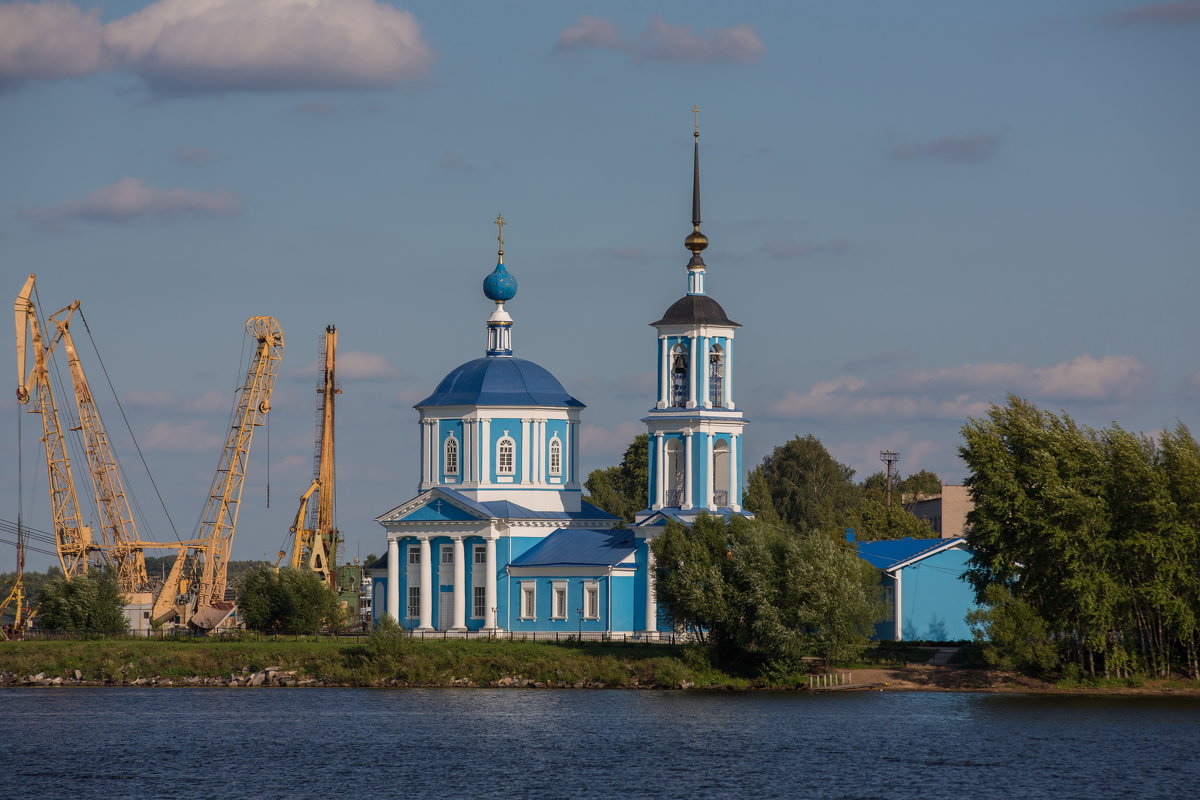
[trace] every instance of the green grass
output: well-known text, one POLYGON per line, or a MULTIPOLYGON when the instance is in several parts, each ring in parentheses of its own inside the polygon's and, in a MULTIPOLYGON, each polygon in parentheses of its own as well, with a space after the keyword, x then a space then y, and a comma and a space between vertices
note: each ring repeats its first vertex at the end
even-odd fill
POLYGON ((584 643, 561 644, 534 642, 437 640, 402 640, 385 647, 327 639, 299 641, 173 640, 106 639, 96 640, 0 642, 0 670, 22 676, 39 673, 70 678, 78 668, 86 681, 128 682, 138 678, 224 678, 270 667, 296 671, 296 678, 350 686, 387 685, 394 681, 411 686, 438 686, 468 683, 485 686, 509 677, 548 685, 676 688, 686 681, 698 686, 769 686, 769 681, 753 682, 726 674, 682 648, 651 645, 610 646, 584 643))

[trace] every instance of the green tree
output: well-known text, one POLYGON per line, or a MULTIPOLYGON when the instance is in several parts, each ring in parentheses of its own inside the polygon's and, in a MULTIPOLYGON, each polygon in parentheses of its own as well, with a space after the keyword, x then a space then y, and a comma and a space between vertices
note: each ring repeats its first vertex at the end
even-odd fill
POLYGON ((824 534, 796 535, 793 531, 738 516, 728 520, 703 514, 689 529, 672 522, 652 544, 659 567, 656 586, 662 608, 675 625, 693 632, 711 646, 718 663, 749 670, 793 671, 801 669, 804 656, 842 658, 865 641, 879 609, 877 576, 872 568, 845 547, 824 534))
MULTIPOLYGON (((906 476, 897 473, 893 473, 893 506, 907 506, 921 499, 932 497, 941 493, 942 482, 937 474, 927 470, 921 470, 906 476)), ((860 484, 864 498, 874 500, 886 506, 887 489, 887 480, 885 471, 878 471, 866 477, 860 484)))
POLYGON ((69 580, 64 577, 54 578, 41 586, 40 605, 36 622, 39 627, 54 631, 66 632, 123 633, 129 629, 124 613, 125 601, 112 574, 102 570, 93 570, 69 580))
POLYGON ((928 520, 922 519, 903 509, 895 506, 889 508, 882 502, 874 498, 865 498, 844 517, 846 528, 853 529, 859 540, 875 540, 909 538, 937 538, 938 534, 933 529, 928 520))
POLYGON ((588 494, 584 499, 602 509, 622 518, 627 523, 633 522, 635 513, 648 507, 648 434, 639 434, 627 448, 620 465, 592 471, 585 482, 588 494))
POLYGON ((849 511, 857 505, 862 494, 853 481, 854 470, 832 458, 821 442, 812 435, 794 438, 783 445, 776 447, 750 475, 749 483, 752 491, 747 494, 745 507, 761 516, 769 508, 787 525, 801 533, 838 529, 849 511))
POLYGON ((287 568, 276 571, 265 565, 248 570, 242 578, 237 600, 241 615, 248 628, 264 632, 292 634, 313 634, 324 628, 334 628, 341 622, 342 610, 339 598, 316 574, 305 570, 287 568))

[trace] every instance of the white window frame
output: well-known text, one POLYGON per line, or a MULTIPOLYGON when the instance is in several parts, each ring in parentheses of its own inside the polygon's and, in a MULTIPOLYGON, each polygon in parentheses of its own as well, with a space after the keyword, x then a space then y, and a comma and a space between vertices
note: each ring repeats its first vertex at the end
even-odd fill
POLYGON ((497 475, 513 476, 516 472, 516 441, 510 436, 503 436, 496 442, 496 452, 495 469, 497 475))
POLYGON ((460 468, 460 463, 459 455, 461 451, 458 440, 454 433, 450 433, 445 440, 443 444, 443 470, 446 475, 451 475, 458 476, 460 468))
POLYGON ((600 594, 598 581, 586 581, 583 585, 583 611, 584 619, 591 620, 598 620, 600 617, 600 594))
POLYGON ((564 581, 555 581, 552 585, 552 609, 551 620, 566 620, 569 615, 569 603, 568 582, 564 581))
POLYGON ((552 437, 549 443, 549 474, 553 476, 562 476, 562 441, 556 432, 552 437))
POLYGON ((520 620, 536 620, 536 611, 537 607, 536 598, 536 582, 532 581, 522 581, 520 584, 520 620))
POLYGON ((473 545, 472 552, 473 564, 478 565, 486 565, 486 545, 473 545))
POLYGON ((420 615, 420 586, 415 586, 410 584, 408 588, 407 619, 418 619, 420 615))
POLYGON ((407 565, 412 566, 419 566, 421 562, 420 555, 420 545, 408 545, 407 565))
POLYGON ((453 544, 442 544, 440 547, 440 553, 439 564, 453 566, 454 562, 454 548, 453 544))
POLYGON ((472 619, 479 619, 483 618, 486 612, 486 586, 472 586, 472 619))

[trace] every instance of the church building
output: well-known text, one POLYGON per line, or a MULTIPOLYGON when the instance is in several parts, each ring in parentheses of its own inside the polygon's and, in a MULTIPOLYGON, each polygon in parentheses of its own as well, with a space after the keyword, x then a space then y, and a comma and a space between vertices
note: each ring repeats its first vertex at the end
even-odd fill
POLYGON ((701 255, 709 240, 700 232, 698 130, 694 133, 693 229, 684 242, 692 257, 687 265, 687 292, 652 325, 657 331, 657 398, 645 421, 650 435, 648 505, 627 529, 618 518, 582 500, 578 431, 584 406, 545 367, 514 356, 513 320, 504 305, 517 295, 517 281, 503 263, 503 217, 497 218, 500 234, 497 266, 483 281, 483 293, 495 306, 487 320, 486 354, 454 368, 416 408, 420 427, 418 495, 377 518, 387 533, 387 556, 372 565, 373 614, 391 616, 403 627, 417 632, 560 633, 655 636, 671 629, 657 609, 651 577, 654 566, 649 544, 669 518, 688 524, 700 514, 742 515, 744 418, 735 406, 733 389, 734 335, 738 326, 705 291, 705 263, 701 255))

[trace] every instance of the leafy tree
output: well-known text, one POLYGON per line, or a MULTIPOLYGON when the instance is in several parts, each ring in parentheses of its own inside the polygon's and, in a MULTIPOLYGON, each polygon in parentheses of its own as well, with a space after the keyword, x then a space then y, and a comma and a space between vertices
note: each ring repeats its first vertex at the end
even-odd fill
POLYGON ((914 538, 939 538, 933 529, 928 520, 919 518, 904 509, 894 506, 889 508, 882 502, 873 498, 865 498, 845 516, 845 527, 853 529, 858 539, 867 540, 898 539, 907 537, 914 538))
POLYGON ((115 576, 102 570, 93 570, 69 580, 63 576, 47 581, 41 588, 39 612, 35 622, 38 626, 49 630, 65 632, 120 633, 128 631, 128 623, 124 615, 125 600, 120 591, 115 576))
POLYGON ((797 437, 778 447, 751 473, 749 483, 752 490, 746 498, 745 506, 756 514, 764 514, 769 507, 787 525, 801 533, 838 529, 849 511, 857 505, 861 493, 853 482, 854 470, 832 458, 821 442, 812 435, 797 437))
POLYGON ((341 622, 342 610, 339 598, 316 574, 305 570, 287 568, 276 571, 266 566, 259 566, 249 571, 243 576, 237 598, 240 613, 248 628, 265 632, 292 634, 312 634, 324 628, 336 627, 341 622))
MULTIPOLYGON (((937 474, 927 470, 921 470, 906 476, 897 473, 893 473, 893 506, 908 506, 920 499, 932 497, 941 493, 941 479, 937 474)), ((874 500, 886 506, 887 488, 886 473, 881 470, 870 475, 861 482, 860 486, 865 499, 874 500)))
POLYGON ((792 671, 800 668, 804 656, 840 658, 865 641, 878 609, 878 584, 874 570, 847 548, 823 534, 796 535, 793 531, 737 516, 728 520, 703 514, 689 529, 671 521, 652 545, 659 567, 656 582, 659 603, 675 625, 692 631, 712 648, 717 662, 750 670, 792 671))
POLYGON ((628 523, 633 522, 635 513, 647 507, 649 475, 648 464, 648 434, 639 434, 627 448, 620 465, 592 471, 585 482, 589 494, 585 498, 588 502, 621 518, 628 523))

